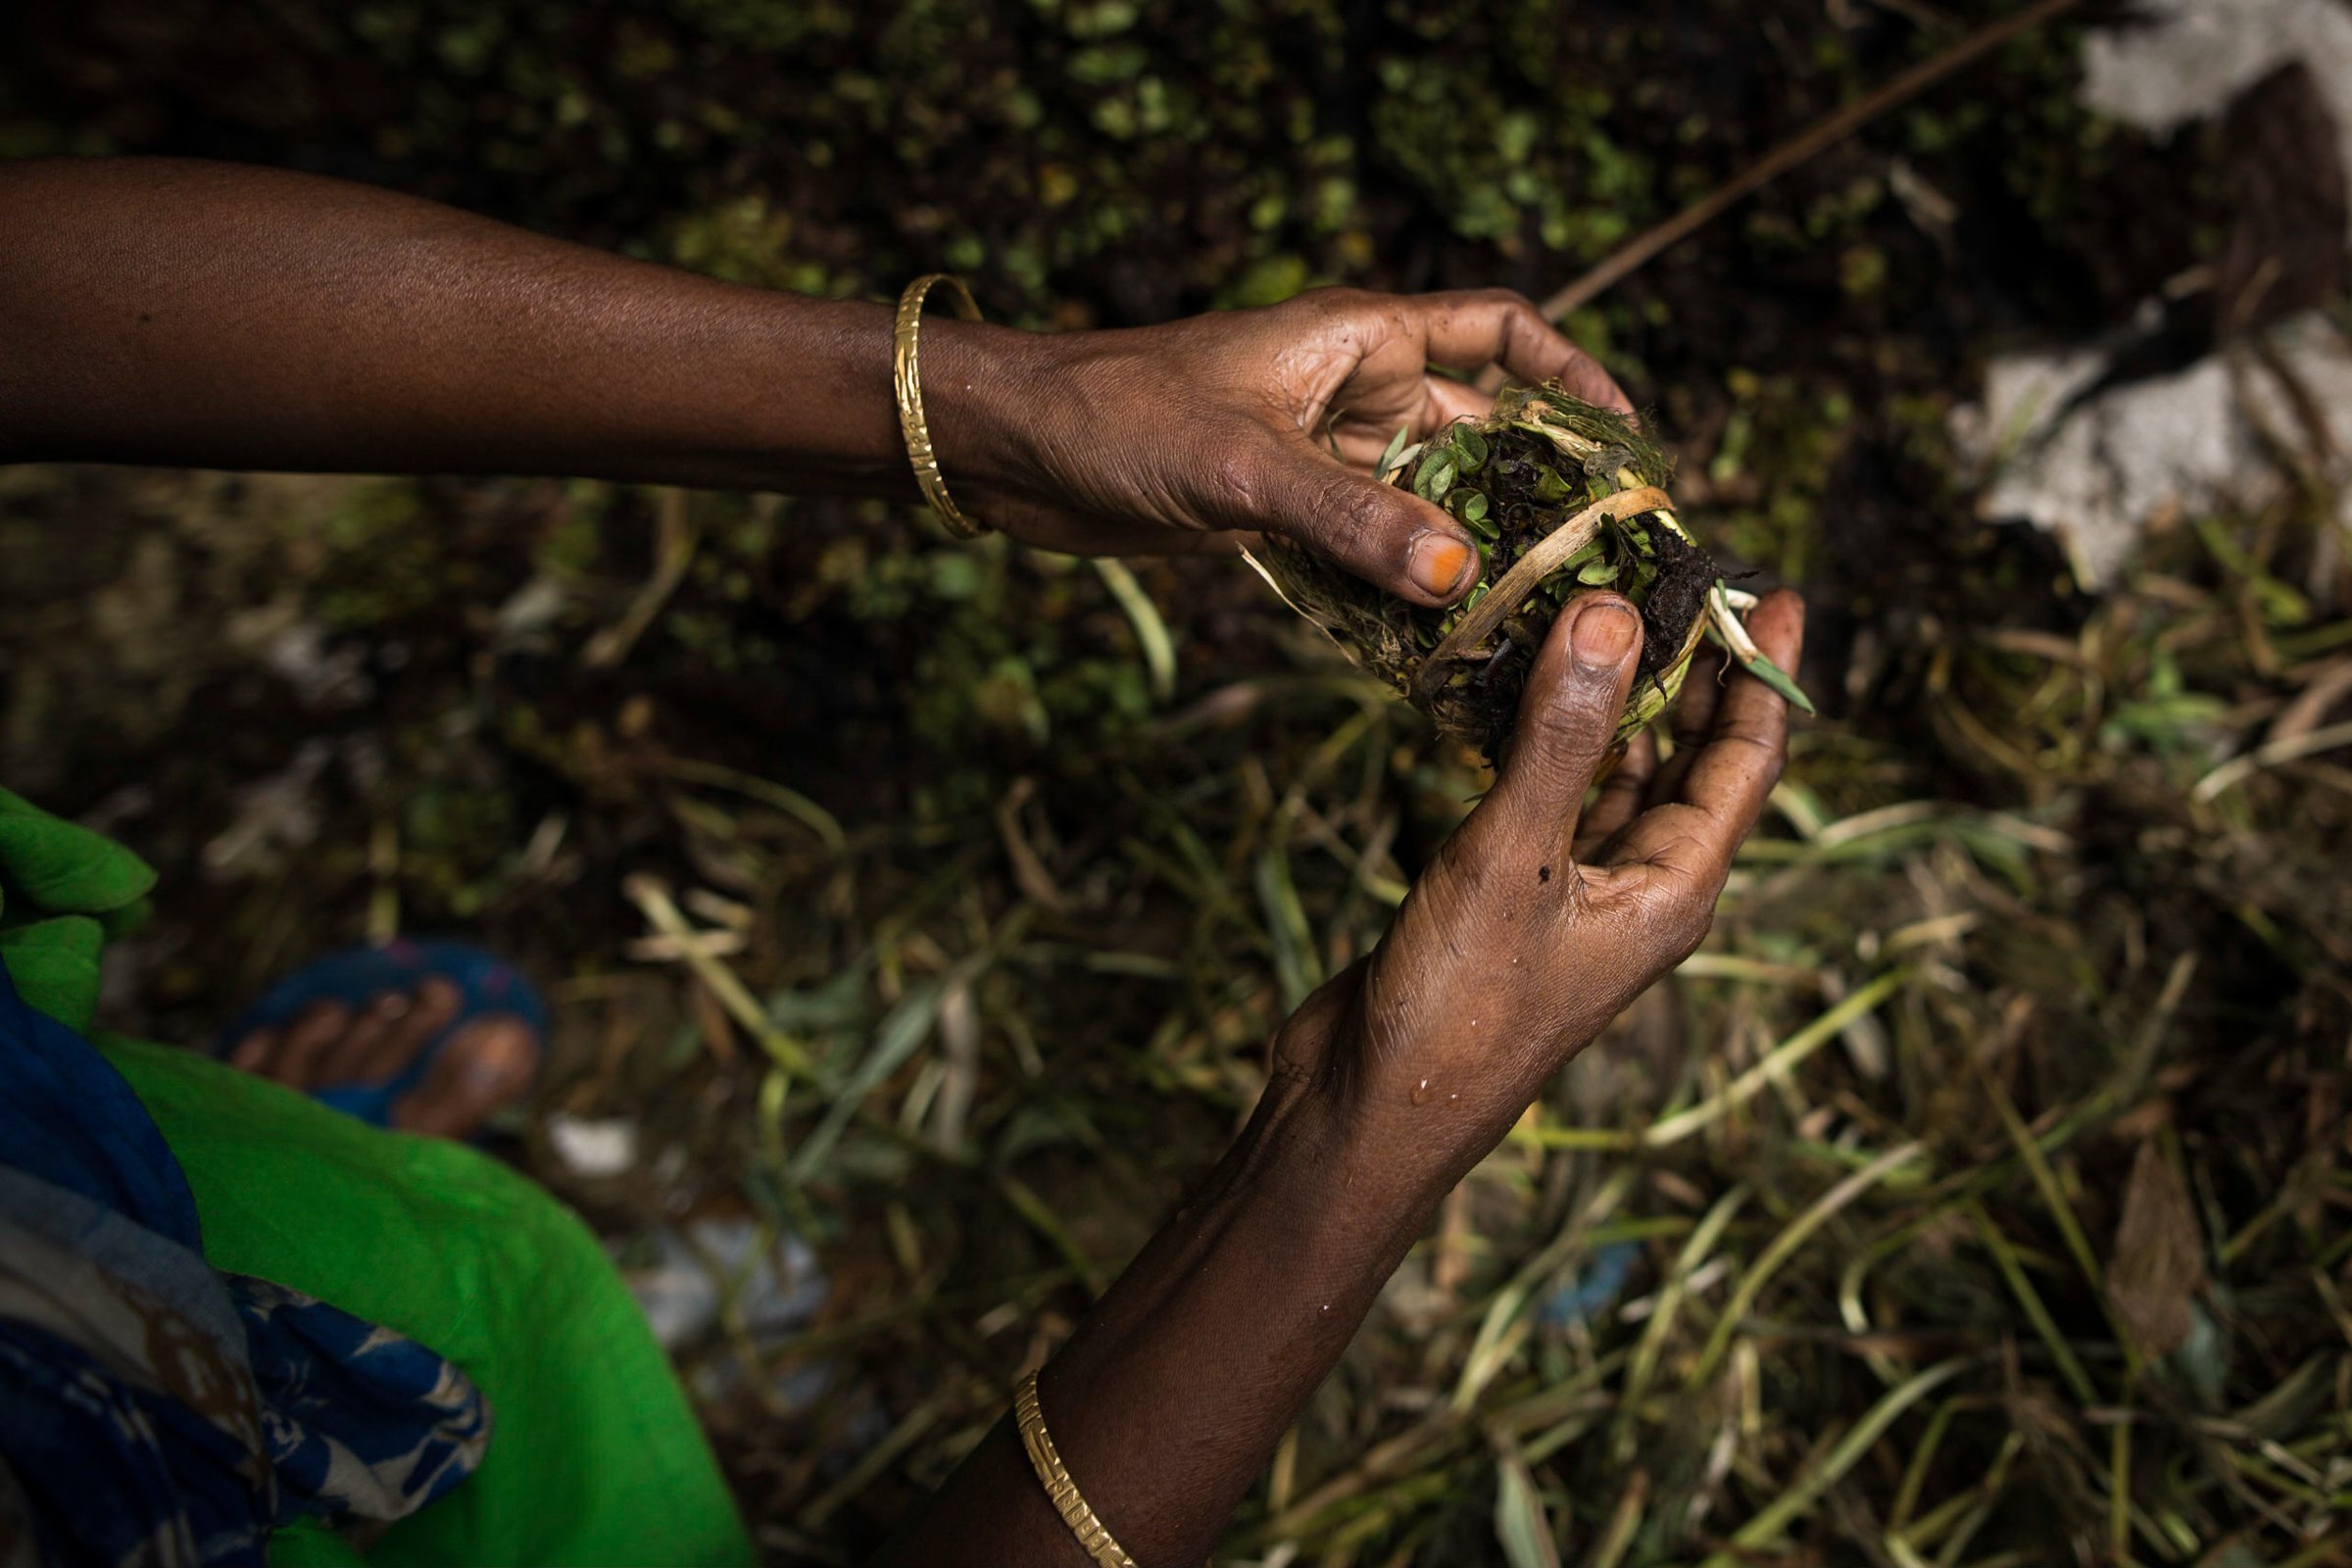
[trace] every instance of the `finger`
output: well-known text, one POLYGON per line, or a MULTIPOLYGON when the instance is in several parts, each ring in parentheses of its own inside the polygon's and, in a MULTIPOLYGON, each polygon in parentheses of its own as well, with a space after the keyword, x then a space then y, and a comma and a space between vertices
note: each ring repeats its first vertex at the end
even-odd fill
POLYGON ((1672 710, 1673 755, 1663 762, 1651 798, 1661 802, 1679 799, 1682 782, 1710 734, 1723 686, 1726 661, 1721 653, 1712 647, 1703 647, 1694 655, 1672 710))
POLYGON ((352 1021, 351 1009, 341 1002, 327 1001, 312 1004, 289 1025, 273 1070, 268 1074, 274 1080, 298 1088, 312 1085, 315 1066, 324 1052, 341 1037, 352 1021))
POLYGON ((1459 381, 1444 375, 1430 374, 1424 378, 1432 417, 1428 421, 1434 430, 1462 419, 1483 419, 1493 412, 1494 396, 1472 384, 1459 381))
POLYGON ((1230 502, 1235 514, 1218 519, 1231 525, 1282 533, 1311 547, 1381 589, 1415 604, 1434 608, 1450 604, 1468 590, 1479 576, 1479 558, 1473 542, 1449 514, 1406 491, 1348 467, 1300 440, 1272 442, 1261 462, 1246 469, 1230 502))
MULTIPOLYGON (((1728 874, 1733 856, 1754 824, 1781 773, 1786 755, 1788 706, 1779 694, 1742 670, 1732 674, 1716 706, 1712 728, 1682 777, 1677 799, 1642 814, 1626 831, 1616 859, 1621 863, 1646 863, 1688 891, 1712 896, 1728 874)), ((1784 668, 1793 668, 1801 644, 1804 608, 1796 596, 1784 590, 1767 598, 1748 618, 1748 627, 1765 656, 1784 668)))
MULTIPOLYGON (((1751 761, 1758 754, 1769 756, 1775 782, 1786 744, 1788 719, 1787 701, 1754 676, 1735 669, 1728 679, 1715 684, 1704 744, 1696 748, 1677 784, 1676 799, 1697 806, 1720 798, 1723 781, 1745 773, 1724 771, 1730 761, 1751 761)), ((1794 670, 1801 651, 1804 621, 1804 603, 1794 592, 1781 590, 1769 595, 1745 620, 1761 654, 1784 669, 1794 670)))
POLYGON ((1585 400, 1628 414, 1635 412, 1629 398, 1600 365, 1557 330, 1524 296, 1508 290, 1478 290, 1426 296, 1423 300, 1428 360, 1450 369, 1473 370, 1496 364, 1511 377, 1528 383, 1557 378, 1566 391, 1585 400))
POLYGON ((1529 855, 1565 861, 1585 797, 1603 759, 1612 747, 1642 639, 1641 620, 1629 603, 1617 595, 1594 593, 1580 598, 1559 617, 1530 672, 1511 745, 1496 783, 1480 811, 1486 832, 1498 832, 1529 855))
POLYGON ((1631 821, 1646 801, 1660 766, 1655 739, 1645 730, 1634 737, 1620 762, 1603 783, 1595 801, 1585 812, 1577 834, 1576 856, 1580 860, 1589 858, 1631 821))

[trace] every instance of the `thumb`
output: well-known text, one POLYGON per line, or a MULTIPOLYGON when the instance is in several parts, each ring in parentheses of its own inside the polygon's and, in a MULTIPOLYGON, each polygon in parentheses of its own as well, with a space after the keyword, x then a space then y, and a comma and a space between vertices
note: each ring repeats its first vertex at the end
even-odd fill
POLYGON ((1611 749, 1642 641, 1642 622, 1630 603, 1614 593, 1588 593, 1573 601, 1557 620, 1529 674, 1510 750, 1480 814, 1493 816, 1489 829, 1530 854, 1552 858, 1572 843, 1586 793, 1611 749))
POLYGON ((1481 562, 1473 539, 1447 513, 1404 490, 1348 467, 1301 441, 1274 443, 1252 504, 1253 518, 1233 524, 1283 534, 1319 552, 1380 589, 1418 605, 1434 608, 1452 604, 1477 581, 1481 562))

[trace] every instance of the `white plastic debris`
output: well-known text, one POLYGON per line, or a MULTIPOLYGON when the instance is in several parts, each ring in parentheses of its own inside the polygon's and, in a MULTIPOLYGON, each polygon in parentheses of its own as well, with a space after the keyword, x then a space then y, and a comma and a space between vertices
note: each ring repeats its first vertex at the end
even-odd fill
POLYGON ((546 1131, 551 1149, 570 1174, 591 1180, 617 1176, 633 1168, 638 1158, 638 1124, 624 1117, 588 1119, 558 1111, 546 1117, 546 1131))
POLYGON ((532 577, 504 602, 497 612, 498 637, 503 644, 526 641, 553 627, 566 606, 567 595, 562 581, 543 573, 532 577))
POLYGON ((2094 591, 2114 583, 2152 519, 2260 508, 2283 495, 2294 479, 2278 463, 2279 451, 2299 453, 2311 470, 2335 487, 2339 517, 2352 528, 2352 345, 2327 318, 2314 315, 2284 322, 2267 334, 2277 367, 2248 352, 2217 354, 2175 373, 2134 380, 2075 403, 2108 368, 2105 350, 2079 348, 1999 356, 1988 368, 1984 401, 1954 412, 1955 440, 1983 482, 1979 513, 1993 520, 2028 519, 2060 539, 2079 581, 2094 591), (2308 421, 2315 416, 2328 435, 2321 441, 2308 421))
POLYGON ((717 1323, 724 1292, 730 1291, 743 1327, 756 1343, 779 1343, 805 1328, 826 1299, 827 1285, 814 1251, 800 1238, 786 1235, 754 1255, 762 1238, 762 1228, 750 1218, 705 1219, 691 1221, 680 1231, 664 1227, 650 1236, 655 1255, 649 1266, 627 1270, 627 1281, 661 1345, 675 1351, 717 1323))
MULTIPOLYGON (((1981 486, 1980 513, 1993 520, 2027 519, 2059 537, 2082 585, 2096 590, 2117 580, 2145 528, 2158 518, 2262 507, 2285 492, 2296 465, 2335 489, 2339 517, 2352 526, 2352 344, 2316 314, 2282 323, 2266 335, 2270 359, 2239 348, 2207 358, 2177 372, 2132 380, 2085 397, 2113 364, 2107 347, 2082 345, 2001 356, 1989 366, 1983 402, 1954 412, 1953 435, 1981 486)), ((2085 34, 2081 99, 2086 108, 2159 135, 2215 116, 2281 65, 2304 63, 2333 115, 2342 168, 2352 172, 2352 6, 2341 0, 2140 0, 2130 23, 2085 34)))
POLYGON ((2085 35, 2081 101, 2089 109, 2159 135, 2219 113, 2238 94, 2282 65, 2300 61, 2309 69, 2335 121, 2342 168, 2352 171, 2352 7, 2339 0, 2139 0, 2130 25, 2092 30, 2085 35))

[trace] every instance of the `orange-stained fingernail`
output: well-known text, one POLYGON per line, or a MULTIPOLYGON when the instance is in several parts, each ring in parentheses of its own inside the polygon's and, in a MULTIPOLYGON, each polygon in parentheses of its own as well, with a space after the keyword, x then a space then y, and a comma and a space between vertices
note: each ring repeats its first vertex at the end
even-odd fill
POLYGON ((1612 669, 1619 663, 1633 645, 1640 623, 1629 611, 1615 604, 1594 604, 1584 608, 1571 631, 1571 649, 1581 663, 1592 669, 1612 669))
POLYGON ((1433 531, 1423 533, 1413 542, 1408 559, 1408 576, 1424 592, 1441 599, 1449 598, 1462 584, 1476 554, 1466 542, 1433 531))

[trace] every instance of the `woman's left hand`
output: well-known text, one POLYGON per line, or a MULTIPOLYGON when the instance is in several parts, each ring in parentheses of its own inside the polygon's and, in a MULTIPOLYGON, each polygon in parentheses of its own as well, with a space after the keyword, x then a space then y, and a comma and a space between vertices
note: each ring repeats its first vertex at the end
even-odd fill
POLYGON ((925 402, 948 482, 966 512, 1032 545, 1088 554, 1168 554, 1231 548, 1231 534, 1277 533, 1313 548, 1384 590, 1426 607, 1453 603, 1477 581, 1478 555, 1470 537, 1446 511, 1373 477, 1374 466, 1400 427, 1413 439, 1492 409, 1492 397, 1432 368, 1471 373, 1495 365, 1520 381, 1559 378, 1574 395, 1631 412, 1625 395, 1597 363, 1555 330, 1522 295, 1500 290, 1400 296, 1326 288, 1269 308, 1221 313, 1137 329, 1034 336, 933 319, 924 328, 925 402))
MULTIPOLYGON (((172 160, 62 159, 0 165, 0 231, 24 241, 0 247, 0 458, 342 472, 533 473, 727 488, 915 497, 891 373, 895 312, 881 303, 808 299, 612 257, 388 192, 278 171, 172 160)), ((1475 582, 1479 560, 1468 533, 1444 511, 1373 478, 1372 468, 1400 426, 1417 437, 1491 407, 1490 398, 1432 368, 1557 379, 1589 400, 1626 407, 1615 384, 1520 296, 1499 290, 1402 297, 1332 288, 1281 304, 1129 330, 1039 334, 931 316, 920 330, 925 416, 950 491, 965 513, 1030 543, 1064 551, 1143 554, 1231 548, 1235 533, 1278 533, 1318 550, 1381 588, 1427 607, 1454 602, 1475 582)))

